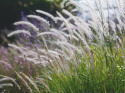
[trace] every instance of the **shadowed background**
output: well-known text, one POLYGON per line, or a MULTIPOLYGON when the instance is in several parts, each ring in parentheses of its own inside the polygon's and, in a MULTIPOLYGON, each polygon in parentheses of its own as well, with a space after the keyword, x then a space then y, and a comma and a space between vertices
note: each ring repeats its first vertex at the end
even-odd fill
POLYGON ((13 29, 13 24, 15 21, 19 21, 21 17, 21 15, 22 11, 25 15, 33 13, 31 14, 33 14, 36 9, 40 9, 48 12, 52 14, 55 14, 55 10, 59 11, 58 10, 60 9, 59 6, 60 8, 59 3, 63 0, 0 0, 0 30, 3 29, 7 28, 8 29, 13 29))

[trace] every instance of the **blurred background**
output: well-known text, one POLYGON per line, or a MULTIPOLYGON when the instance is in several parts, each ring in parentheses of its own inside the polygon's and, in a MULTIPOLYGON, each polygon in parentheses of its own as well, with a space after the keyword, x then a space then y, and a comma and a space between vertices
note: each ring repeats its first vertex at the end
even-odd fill
MULTIPOLYGON (((19 21, 20 21, 22 17, 24 17, 29 14, 36 14, 35 10, 38 9, 43 10, 52 14, 53 15, 57 14, 56 13, 56 11, 61 11, 61 9, 60 5, 63 0, 0 0, 0 44, 3 43, 4 40, 3 37, 8 38, 6 37, 7 35, 7 34, 14 30, 15 30, 15 26, 13 24, 14 22, 19 21)), ((45 18, 47 16, 41 16, 45 18)), ((12 39, 11 37, 10 41, 12 39)))
POLYGON ((13 24, 15 22, 20 20, 21 16, 29 14, 35 14, 35 10, 38 9, 40 9, 50 13, 54 15, 55 15, 55 11, 60 11, 61 7, 60 9, 60 4, 62 0, 0 0, 0 13, 1 11, 0 16, 0 30, 6 29, 10 29, 10 30, 14 29, 13 24))

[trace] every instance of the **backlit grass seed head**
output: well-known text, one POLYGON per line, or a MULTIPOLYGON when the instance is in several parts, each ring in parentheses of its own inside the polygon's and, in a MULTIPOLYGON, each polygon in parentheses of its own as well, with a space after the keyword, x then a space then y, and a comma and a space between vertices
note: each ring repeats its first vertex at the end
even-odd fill
POLYGON ((57 36, 57 34, 52 32, 44 32, 40 33, 36 36, 47 35, 53 35, 57 36))
POLYGON ((41 17, 36 15, 30 15, 26 16, 29 18, 33 18, 39 20, 41 22, 45 23, 49 26, 50 26, 49 21, 48 21, 41 17))
POLYGON ((75 21, 77 21, 76 17, 74 16, 69 12, 67 10, 63 9, 62 12, 67 15, 72 19, 75 21))
POLYGON ((20 22, 15 22, 14 25, 26 25, 34 29, 34 31, 38 31, 40 29, 36 27, 36 26, 29 22, 23 21, 18 21, 20 22))
POLYGON ((72 37, 72 33, 71 26, 68 24, 70 24, 61 14, 57 11, 58 16, 61 18, 65 25, 68 29, 70 36, 70 40, 72 37))
POLYGON ((20 87, 17 83, 14 78, 8 77, 9 76, 0 75, 0 77, 4 77, 1 79, 0 78, 0 82, 10 80, 8 81, 12 81, 20 90, 20 87))
POLYGON ((67 1, 68 0, 63 0, 61 4, 61 8, 64 8, 65 4, 67 1))
POLYGON ((0 84, 0 88, 2 88, 8 86, 12 87, 13 85, 10 83, 2 83, 4 84, 0 84))
POLYGON ((36 10, 36 12, 43 14, 49 17, 54 21, 56 22, 57 21, 54 16, 49 13, 46 12, 41 10, 36 10))
MULTIPOLYGON (((65 27, 65 23, 63 22, 60 26, 59 30, 60 29, 61 29, 65 27)), ((73 18, 69 17, 64 19, 66 19, 66 20, 70 22, 72 19, 73 18)), ((59 19, 62 21, 63 21, 61 18, 59 19)))
POLYGON ((71 1, 67 2, 66 6, 72 5, 76 6, 81 13, 83 14, 81 15, 85 15, 85 13, 81 6, 78 5, 80 4, 78 4, 73 0, 69 0, 71 1))
POLYGON ((10 37, 17 34, 23 33, 28 35, 31 36, 30 32, 25 30, 17 30, 15 31, 14 31, 7 35, 9 37, 10 37))
POLYGON ((78 9, 72 9, 70 12, 74 13, 72 12, 78 12, 78 9))
POLYGON ((11 48, 18 49, 22 54, 23 52, 23 50, 19 47, 13 44, 8 44, 8 46, 13 47, 11 48))
POLYGON ((68 39, 60 32, 62 31, 52 28, 51 27, 51 31, 55 33, 59 36, 62 41, 66 41, 68 39))

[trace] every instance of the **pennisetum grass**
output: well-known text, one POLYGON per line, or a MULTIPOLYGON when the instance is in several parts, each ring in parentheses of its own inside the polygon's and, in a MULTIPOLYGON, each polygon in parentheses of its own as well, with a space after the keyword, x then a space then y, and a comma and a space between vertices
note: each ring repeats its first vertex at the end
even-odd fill
POLYGON ((19 27, 16 32, 11 33, 7 36, 11 36, 16 34, 21 33, 25 34, 28 38, 28 42, 32 45, 32 49, 26 49, 26 47, 22 45, 23 46, 19 46, 12 44, 8 45, 14 48, 20 50, 19 57, 24 58, 24 60, 30 62, 34 62, 31 64, 40 64, 44 65, 40 67, 46 72, 41 73, 39 70, 38 72, 38 76, 36 76, 37 80, 36 85, 34 80, 29 78, 28 75, 21 73, 20 74, 16 73, 18 77, 31 93, 36 90, 38 93, 42 92, 53 93, 96 93, 123 93, 125 90, 124 86, 125 82, 124 81, 125 73, 124 69, 125 64, 124 47, 124 27, 125 22, 124 9, 123 3, 125 4, 122 0, 115 0, 116 4, 117 10, 114 9, 113 5, 109 3, 109 0, 105 0, 106 7, 108 12, 108 19, 106 15, 105 17, 103 6, 101 0, 91 0, 95 3, 96 8, 87 2, 80 2, 88 9, 88 13, 85 12, 82 7, 73 0, 68 1, 64 0, 61 6, 64 8, 71 5, 75 6, 74 9, 81 13, 81 17, 74 15, 66 10, 62 9, 62 14, 57 11, 57 16, 59 17, 54 17, 54 16, 44 11, 40 10, 36 10, 36 12, 50 17, 55 23, 55 26, 59 21, 60 25, 58 28, 51 27, 51 24, 43 18, 39 16, 35 15, 28 15, 27 17, 32 19, 33 18, 40 21, 45 22, 49 28, 43 31, 39 29, 38 25, 33 23, 29 21, 21 21, 14 23, 14 25, 25 26, 22 31, 19 27), (83 18, 87 14, 90 18, 87 20, 83 18), (35 44, 44 45, 41 47, 36 47, 35 44), (109 10, 111 8, 114 13, 115 14, 111 14, 109 10), (35 87, 33 91, 31 87, 35 87), (115 23, 117 19, 118 23, 115 23), (32 30, 34 33, 36 34, 32 34, 32 30), (114 17, 111 19, 112 15, 114 17), (33 41, 30 39, 33 38, 33 41))

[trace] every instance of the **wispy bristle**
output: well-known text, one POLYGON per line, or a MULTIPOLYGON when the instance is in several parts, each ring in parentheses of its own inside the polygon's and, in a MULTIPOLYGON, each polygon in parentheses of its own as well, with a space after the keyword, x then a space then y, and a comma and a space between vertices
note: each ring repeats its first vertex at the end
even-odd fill
POLYGON ((50 26, 49 21, 48 21, 43 18, 39 16, 33 15, 28 15, 27 17, 36 19, 40 21, 44 22, 49 26, 50 26))
POLYGON ((38 31, 40 29, 36 27, 36 26, 29 22, 25 21, 18 21, 20 22, 15 22, 14 25, 26 25, 34 29, 34 31, 38 31))
POLYGON ((55 21, 56 23, 56 20, 54 16, 49 13, 46 12, 41 10, 36 10, 36 12, 43 14, 49 17, 55 21))
POLYGON ((29 32, 25 30, 18 30, 14 31, 7 35, 9 37, 10 37, 17 34, 23 33, 28 35, 31 36, 30 32, 29 32))

